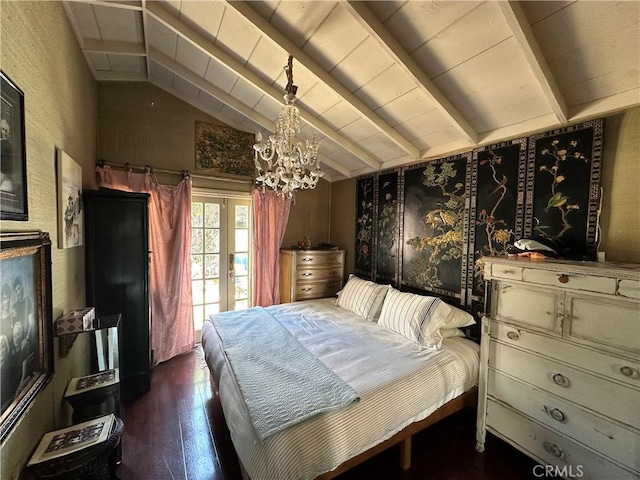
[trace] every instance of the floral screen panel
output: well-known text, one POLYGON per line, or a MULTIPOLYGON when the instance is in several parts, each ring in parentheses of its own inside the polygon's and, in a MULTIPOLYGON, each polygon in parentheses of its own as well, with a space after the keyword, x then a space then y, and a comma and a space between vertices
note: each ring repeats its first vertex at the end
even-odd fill
POLYGON ((409 167, 404 170, 402 252, 401 285, 434 293, 439 296, 453 297, 459 300, 460 305, 465 306, 466 299, 468 256, 468 203, 470 192, 471 160, 471 152, 462 154, 409 167))
POLYGON ((374 231, 373 233, 374 219, 376 211, 374 207, 375 179, 375 175, 370 175, 363 177, 358 177, 356 185, 356 215, 355 264, 354 268, 355 274, 361 278, 369 280, 373 279, 374 264, 373 249, 374 231))
POLYGON ((525 237, 542 237, 555 244, 563 257, 576 260, 595 260, 597 255, 598 215, 600 199, 600 169, 603 144, 603 120, 599 119, 568 127, 534 135, 529 137, 528 152, 529 162, 527 176, 527 193, 525 217, 525 237))
POLYGON ((478 321, 484 310, 484 301, 483 256, 505 256, 509 245, 523 237, 525 187, 526 181, 527 138, 521 138, 507 142, 478 148, 473 151, 473 157, 471 181, 471 200, 470 205, 471 227, 469 231, 469 264, 473 266, 473 276, 469 278, 467 306, 478 321))
POLYGON ((400 179, 399 169, 389 172, 381 172, 376 178, 377 220, 375 224, 375 281, 379 283, 389 283, 394 285, 398 284, 399 236, 400 203, 399 199, 400 179))

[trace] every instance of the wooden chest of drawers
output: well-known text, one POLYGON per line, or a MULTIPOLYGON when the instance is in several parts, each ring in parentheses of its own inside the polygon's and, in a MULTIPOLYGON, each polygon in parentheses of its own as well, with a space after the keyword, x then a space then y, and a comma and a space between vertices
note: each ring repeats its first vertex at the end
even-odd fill
POLYGON ((555 474, 597 479, 640 478, 640 265, 581 262, 533 261, 526 259, 486 258, 485 263, 485 279, 491 281, 489 316, 483 318, 477 430, 477 449, 483 452, 486 432, 490 431, 543 464, 553 466, 555 474))
POLYGON ((285 303, 333 296, 343 287, 344 277, 344 264, 345 250, 306 250, 280 249, 280 302, 285 303))

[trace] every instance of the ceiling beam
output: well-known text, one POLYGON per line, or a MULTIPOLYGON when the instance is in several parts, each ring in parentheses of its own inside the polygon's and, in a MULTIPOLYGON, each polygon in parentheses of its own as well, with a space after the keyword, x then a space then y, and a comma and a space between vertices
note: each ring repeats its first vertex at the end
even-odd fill
POLYGON ((143 7, 141 1, 130 1, 122 0, 118 1, 112 0, 82 0, 82 3, 113 8, 118 8, 122 9, 138 11, 142 11, 143 7))
POLYGON ((532 31, 527 18, 519 2, 511 1, 504 1, 496 2, 514 36, 515 39, 535 77, 543 91, 558 121, 562 124, 568 123, 568 109, 561 92, 547 63, 536 39, 532 31))
MULTIPOLYGON (((150 59, 176 75, 219 100, 230 108, 250 119, 267 130, 272 131, 274 124, 274 120, 266 117, 207 81, 190 70, 157 50, 150 49, 150 59)), ((343 166, 324 155, 320 155, 320 161, 324 164, 344 176, 349 177, 352 173, 343 166)))
POLYGON ((476 144, 478 140, 478 134, 457 109, 451 103, 407 52, 366 5, 361 1, 340 1, 350 13, 394 60, 397 64, 414 82, 421 91, 429 98, 436 108, 458 131, 470 144, 476 144))
MULTIPOLYGON (((218 62, 233 73, 243 78, 268 97, 282 105, 282 92, 265 82, 258 76, 192 28, 177 18, 155 2, 146 2, 145 11, 159 22, 218 62)), ((301 119, 319 131, 331 140, 355 156, 363 163, 376 170, 380 169, 381 163, 355 144, 316 117, 301 112, 301 119)), ((219 100, 225 102, 220 97, 219 100)))
POLYGON ((227 5, 231 6, 247 20, 256 27, 261 34, 294 57, 298 63, 308 70, 327 87, 334 92, 360 115, 380 132, 388 138, 409 155, 416 159, 420 157, 420 150, 392 127, 368 106, 333 77, 321 66, 277 29, 273 27, 270 23, 250 6, 251 2, 241 1, 226 1, 227 5))
POLYGON ((143 56, 147 54, 144 46, 136 43, 117 41, 105 41, 88 38, 82 40, 84 45, 82 51, 89 53, 112 54, 131 56, 143 56))
POLYGON ((149 51, 149 44, 147 32, 148 32, 148 17, 146 7, 147 0, 142 0, 143 13, 142 16, 142 30, 144 46, 145 56, 145 63, 147 78, 150 82, 151 76, 151 69, 149 51))
POLYGON ((148 80, 146 73, 142 72, 128 72, 112 71, 96 70, 94 73, 96 81, 127 81, 129 82, 146 81, 148 80))

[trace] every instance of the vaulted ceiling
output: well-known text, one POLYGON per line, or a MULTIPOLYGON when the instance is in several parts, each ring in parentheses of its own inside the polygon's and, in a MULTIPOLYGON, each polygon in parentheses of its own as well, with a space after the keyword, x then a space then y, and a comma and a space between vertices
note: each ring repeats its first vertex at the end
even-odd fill
POLYGON ((538 2, 409 0, 405 1, 152 1, 73 1, 63 2, 79 44, 97 81, 148 81, 238 130, 267 133, 273 130, 287 81, 284 69, 289 54, 294 56, 293 72, 303 121, 300 140, 311 138, 316 131, 321 142, 321 163, 328 179, 337 180, 452 153, 608 114, 640 104, 640 1, 542 1, 538 2))

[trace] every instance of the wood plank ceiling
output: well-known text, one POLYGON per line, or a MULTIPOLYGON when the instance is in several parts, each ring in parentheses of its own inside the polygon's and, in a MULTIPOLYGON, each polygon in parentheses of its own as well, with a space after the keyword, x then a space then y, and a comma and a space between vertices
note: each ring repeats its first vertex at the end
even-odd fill
POLYGON ((321 142, 321 159, 327 179, 334 181, 452 153, 616 112, 640 104, 640 1, 542 1, 538 2, 476 1, 197 1, 93 1, 62 2, 96 81, 148 81, 236 129, 268 136, 280 109, 286 78, 283 68, 289 54, 294 56, 294 77, 304 124, 299 139, 311 138, 315 130, 321 142))

